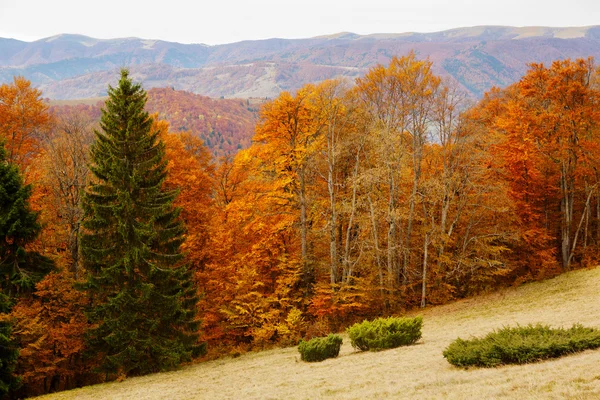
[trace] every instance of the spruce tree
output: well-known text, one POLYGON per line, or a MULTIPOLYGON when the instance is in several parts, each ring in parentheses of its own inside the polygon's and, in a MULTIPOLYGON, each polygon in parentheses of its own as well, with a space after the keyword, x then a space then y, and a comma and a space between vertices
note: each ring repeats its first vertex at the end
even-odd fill
POLYGON ((96 140, 91 148, 91 170, 93 177, 83 196, 84 230, 81 240, 83 263, 87 273, 85 288, 90 294, 92 305, 87 314, 92 326, 87 335, 88 345, 93 356, 101 360, 100 370, 107 373, 122 373, 128 375, 138 375, 172 368, 183 361, 189 360, 201 347, 196 345, 198 324, 195 317, 196 292, 188 266, 184 264, 180 246, 183 240, 184 226, 178 218, 180 211, 172 205, 177 192, 163 189, 166 173, 165 147, 156 132, 152 131, 152 120, 144 109, 147 95, 140 85, 132 83, 127 70, 122 70, 118 86, 108 88, 109 97, 102 111, 100 131, 96 131, 96 140))
POLYGON ((0 399, 4 398, 12 391, 16 389, 20 386, 20 380, 12 374, 16 366, 19 353, 18 347, 16 346, 11 337, 12 327, 10 321, 6 315, 10 310, 10 299, 0 291, 0 399))
POLYGON ((32 291, 35 284, 53 269, 53 264, 49 259, 36 252, 27 250, 26 246, 36 238, 41 229, 38 219, 38 213, 32 211, 29 206, 29 200, 32 189, 32 185, 25 185, 17 167, 7 161, 6 152, 3 143, 0 143, 0 288, 11 300, 21 293, 32 291))

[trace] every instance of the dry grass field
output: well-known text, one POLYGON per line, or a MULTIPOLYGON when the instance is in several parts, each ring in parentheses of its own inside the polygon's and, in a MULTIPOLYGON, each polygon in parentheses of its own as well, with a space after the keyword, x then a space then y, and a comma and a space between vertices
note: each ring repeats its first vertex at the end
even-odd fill
POLYGON ((301 362, 296 347, 247 354, 237 358, 226 358, 185 367, 177 371, 130 379, 123 382, 98 385, 41 397, 45 400, 74 399, 359 399, 405 398, 410 399, 600 399, 600 350, 583 352, 558 359, 534 364, 487 369, 462 370, 451 366, 442 356, 443 349, 458 336, 465 338, 483 335, 491 330, 507 325, 535 323, 539 322, 556 326, 569 326, 578 322, 587 326, 600 327, 600 268, 572 272, 544 282, 533 283, 487 295, 425 310, 419 314, 424 316, 423 338, 415 345, 376 353, 360 353, 353 350, 346 335, 339 358, 312 364, 301 362))

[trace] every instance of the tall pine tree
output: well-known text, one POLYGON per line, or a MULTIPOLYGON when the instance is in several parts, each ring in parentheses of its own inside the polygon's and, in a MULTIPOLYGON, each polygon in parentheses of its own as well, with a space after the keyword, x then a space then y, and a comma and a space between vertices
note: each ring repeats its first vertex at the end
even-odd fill
POLYGON ((53 264, 49 259, 36 252, 27 250, 26 246, 36 238, 41 229, 38 219, 38 214, 30 209, 29 204, 32 189, 31 185, 25 185, 17 166, 8 162, 4 145, 0 141, 0 289, 12 300, 21 293, 32 291, 36 283, 53 269, 53 264))
POLYGON ((0 399, 4 398, 12 391, 20 386, 20 381, 13 373, 17 363, 19 351, 11 336, 12 330, 12 325, 7 314, 10 309, 10 303, 9 298, 0 291, 0 399))
POLYGON ((38 222, 38 214, 30 209, 29 204, 32 189, 31 185, 25 185, 19 171, 18 167, 8 162, 4 144, 0 139, 0 398, 3 398, 20 385, 20 380, 13 374, 19 354, 19 350, 12 337, 12 324, 8 314, 13 303, 19 295, 33 291, 35 284, 53 269, 53 264, 49 259, 36 252, 26 249, 27 245, 35 239, 41 230, 41 226, 38 222))
POLYGON ((87 340, 92 354, 101 360, 101 370, 107 373, 138 375, 171 368, 183 361, 189 360, 201 347, 197 345, 198 322, 195 317, 196 291, 188 266, 184 264, 180 246, 183 240, 184 228, 178 217, 181 210, 172 207, 176 192, 163 190, 166 173, 165 146, 151 127, 152 120, 144 109, 147 95, 140 85, 132 83, 127 70, 122 70, 117 88, 108 87, 109 97, 102 112, 100 131, 96 131, 96 140, 91 149, 91 169, 93 178, 84 195, 84 233, 81 239, 83 261, 88 277, 85 287, 91 297, 93 305, 87 314, 93 327, 88 331, 87 340))

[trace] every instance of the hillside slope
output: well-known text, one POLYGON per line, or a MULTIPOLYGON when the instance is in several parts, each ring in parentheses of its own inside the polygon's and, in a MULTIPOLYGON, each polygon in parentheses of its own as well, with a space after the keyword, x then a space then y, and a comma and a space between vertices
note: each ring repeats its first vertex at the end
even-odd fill
POLYGON ((172 132, 187 131, 200 138, 216 157, 236 154, 238 150, 249 147, 257 120, 261 103, 244 99, 214 99, 184 91, 179 91, 167 88, 161 89, 155 88, 148 91, 148 101, 145 108, 150 112, 159 114, 159 118, 168 121, 172 132))
POLYGON ((600 56, 600 26, 559 28, 529 27, 479 26, 431 33, 409 33, 362 35, 346 33, 303 39, 274 39, 249 41, 213 46, 198 44, 184 44, 134 38, 102 40, 79 35, 59 35, 29 43, 0 38, 0 83, 10 81, 13 75, 23 75, 41 88, 45 96, 55 99, 67 99, 105 96, 107 84, 116 81, 119 67, 130 66, 135 80, 142 80, 146 88, 167 86, 213 97, 274 97, 284 90, 294 90, 306 83, 342 76, 354 78, 363 74, 375 64, 388 62, 392 56, 405 54, 413 49, 422 58, 429 57, 435 64, 435 72, 452 78, 474 97, 478 97, 493 85, 506 86, 521 77, 530 62, 550 62, 557 59, 600 56))
POLYGON ((361 353, 353 351, 346 336, 339 358, 313 364, 300 362, 296 347, 253 353, 234 359, 223 359, 187 366, 178 371, 130 379, 124 382, 104 384, 41 397, 45 400, 90 399, 314 399, 416 398, 433 399, 600 399, 600 351, 589 351, 555 360, 535 364, 487 369, 460 370, 449 365, 442 356, 443 349, 458 336, 468 338, 473 335, 483 335, 493 329, 508 325, 535 323, 570 326, 575 322, 600 328, 600 268, 567 273, 557 278, 425 310, 423 338, 414 346, 374 353, 361 353))
MULTIPOLYGON (((168 88, 156 88, 148 90, 148 101, 146 105, 146 110, 151 113, 158 113, 160 119, 168 121, 172 132, 186 131, 202 139, 215 158, 236 154, 239 149, 250 147, 251 140, 263 100, 257 99, 215 99, 183 91, 179 91, 168 88)), ((89 101, 81 100, 56 100, 50 102, 51 111, 59 115, 75 110, 89 116, 89 118, 99 120, 101 114, 100 109, 105 98, 96 98, 89 101)))

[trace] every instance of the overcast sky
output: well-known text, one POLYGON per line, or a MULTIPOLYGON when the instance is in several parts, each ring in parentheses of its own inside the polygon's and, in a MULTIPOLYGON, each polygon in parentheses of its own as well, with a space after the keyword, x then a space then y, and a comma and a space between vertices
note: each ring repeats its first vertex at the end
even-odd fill
POLYGON ((298 1, 274 0, 104 0, 97 1, 75 0, 0 0, 0 36, 30 41, 62 33, 75 33, 100 38, 137 37, 191 43, 218 44, 277 37, 284 38, 301 38, 347 31, 361 34, 378 33, 431 32, 460 27, 480 25, 543 26, 577 26, 600 25, 600 0, 328 0, 310 0, 298 1))

